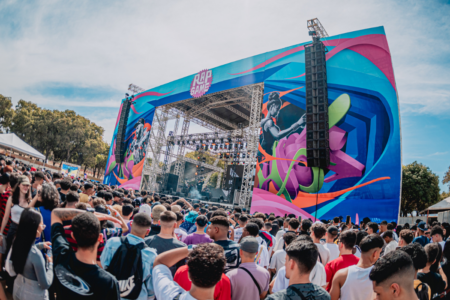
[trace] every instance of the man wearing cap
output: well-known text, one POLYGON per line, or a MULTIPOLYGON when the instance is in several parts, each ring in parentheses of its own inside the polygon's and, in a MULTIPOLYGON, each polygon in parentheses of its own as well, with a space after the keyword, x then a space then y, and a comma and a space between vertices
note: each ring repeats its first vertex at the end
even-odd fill
POLYGON ((241 239, 240 246, 240 251, 241 263, 239 267, 228 272, 227 275, 231 283, 231 298, 235 300, 260 299, 264 299, 269 289, 270 277, 270 273, 265 268, 258 266, 255 262, 255 258, 258 253, 259 248, 259 244, 255 237, 250 236, 241 239))
POLYGON ((417 226, 418 231, 417 232, 418 236, 413 240, 413 243, 418 243, 422 245, 424 247, 430 242, 429 238, 426 237, 424 233, 428 230, 428 228, 425 222, 421 221, 417 226))

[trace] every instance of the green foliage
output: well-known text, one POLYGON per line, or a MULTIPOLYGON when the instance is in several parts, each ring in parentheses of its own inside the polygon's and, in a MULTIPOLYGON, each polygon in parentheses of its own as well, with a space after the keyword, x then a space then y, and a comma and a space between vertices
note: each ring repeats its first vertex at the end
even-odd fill
POLYGON ((6 133, 6 130, 10 128, 14 114, 14 110, 12 108, 12 103, 10 99, 5 97, 4 96, 0 94, 0 133, 6 133))
POLYGON ((418 162, 414 162, 410 164, 402 167, 402 187, 401 208, 401 212, 405 215, 415 210, 420 211, 440 201, 441 198, 439 184, 439 176, 433 173, 429 168, 418 162))
POLYGON ((218 174, 220 173, 216 172, 212 174, 210 178, 208 183, 208 187, 213 188, 215 188, 217 183, 218 178, 218 174))
MULTIPOLYGON (((443 179, 442 182, 443 184, 447 184, 450 183, 450 166, 449 168, 445 174, 443 179)), ((449 187, 449 192, 450 190, 450 185, 449 187)))
POLYGON ((29 144, 52 159, 58 161, 65 161, 89 167, 99 171, 105 168, 108 154, 110 146, 104 142, 102 138, 104 129, 84 117, 77 114, 71 110, 60 111, 44 109, 31 102, 23 100, 19 101, 14 110, 11 108, 12 104, 9 100, 1 96, 0 99, 0 108, 5 111, 0 112, 0 126, 4 129, 8 129, 29 144), (8 112, 8 104, 11 109, 12 112, 8 112))

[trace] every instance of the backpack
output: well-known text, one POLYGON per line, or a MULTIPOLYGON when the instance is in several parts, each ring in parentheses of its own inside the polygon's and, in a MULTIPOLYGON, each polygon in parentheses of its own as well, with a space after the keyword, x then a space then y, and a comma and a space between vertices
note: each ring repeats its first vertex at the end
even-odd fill
POLYGON ((121 246, 117 249, 109 265, 105 270, 115 276, 118 282, 121 298, 130 299, 137 299, 141 291, 143 282, 143 276, 142 257, 141 250, 148 247, 145 243, 140 243, 136 245, 131 245, 128 241, 126 237, 121 237, 121 246))
POLYGON ((428 289, 429 289, 428 285, 423 283, 421 283, 414 289, 416 294, 419 299, 420 300, 432 300, 430 299, 429 298, 428 289))

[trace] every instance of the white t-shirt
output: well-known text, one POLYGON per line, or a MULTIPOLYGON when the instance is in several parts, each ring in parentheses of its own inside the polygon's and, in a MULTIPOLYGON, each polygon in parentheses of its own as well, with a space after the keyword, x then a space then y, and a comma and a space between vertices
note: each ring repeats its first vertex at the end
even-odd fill
POLYGON ((281 267, 282 268, 285 264, 286 253, 285 250, 277 250, 272 257, 270 264, 270 269, 276 269, 277 273, 281 267))
POLYGON ((330 251, 326 248, 320 243, 315 243, 316 247, 317 246, 320 256, 318 259, 318 261, 325 265, 330 261, 330 251))
POLYGON ((243 233, 243 228, 238 228, 234 230, 234 241, 238 243, 243 233))
POLYGON ((280 240, 281 240, 283 236, 286 232, 284 229, 280 229, 277 233, 275 238, 277 242, 277 246, 278 245, 280 240))
POLYGON ((384 255, 388 254, 390 252, 395 251, 398 246, 398 243, 394 240, 393 240, 387 244, 384 251, 384 255))
POLYGON ((174 231, 179 241, 184 241, 184 240, 187 236, 188 235, 186 231, 184 229, 180 228, 175 228, 175 230, 174 231))
POLYGON ((168 267, 164 265, 157 265, 152 272, 152 280, 155 296, 158 299, 172 299, 181 293, 180 300, 197 300, 191 296, 189 292, 180 287, 177 283, 173 281, 172 273, 168 267))
MULTIPOLYGON (((310 279, 311 283, 315 284, 322 287, 326 285, 326 274, 324 266, 319 262, 317 262, 315 266, 311 271, 309 279, 310 279)), ((276 276, 275 282, 272 290, 272 294, 285 289, 289 286, 289 279, 286 278, 286 271, 285 267, 281 267, 276 276)))
POLYGON ((339 257, 340 252, 339 251, 339 246, 337 244, 331 243, 325 243, 323 246, 330 251, 330 256, 329 261, 331 261, 339 257))
POLYGON ((255 261, 257 265, 258 265, 265 268, 269 266, 269 261, 270 259, 268 251, 266 246, 260 243, 258 254, 257 253, 255 260, 259 255, 259 259, 256 261, 255 261))

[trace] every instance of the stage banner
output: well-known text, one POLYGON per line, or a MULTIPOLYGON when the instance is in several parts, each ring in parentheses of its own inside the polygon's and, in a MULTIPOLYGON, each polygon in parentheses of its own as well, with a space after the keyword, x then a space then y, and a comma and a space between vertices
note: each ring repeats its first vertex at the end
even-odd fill
POLYGON ((80 166, 73 165, 71 164, 63 163, 61 167, 61 170, 64 174, 64 176, 68 176, 74 178, 76 178, 78 175, 79 170, 80 166))
POLYGON ((244 166, 242 165, 238 165, 234 166, 232 165, 228 165, 227 167, 225 180, 225 184, 224 188, 228 190, 232 188, 233 184, 233 179, 235 182, 236 188, 240 189, 242 184, 242 179, 244 170, 244 166))
POLYGON ((382 29, 374 33, 368 30, 327 38, 323 41, 328 51, 326 55, 327 62, 329 105, 329 138, 331 162, 327 170, 308 167, 306 162, 305 97, 305 80, 304 47, 299 47, 296 53, 290 53, 292 62, 270 75, 264 82, 264 97, 260 133, 260 141, 251 212, 274 213, 281 216, 292 213, 306 218, 328 220, 334 217, 350 215, 353 220, 369 217, 373 221, 396 221, 398 217, 400 195, 401 173, 400 124, 396 88, 390 54, 386 38, 382 29))

